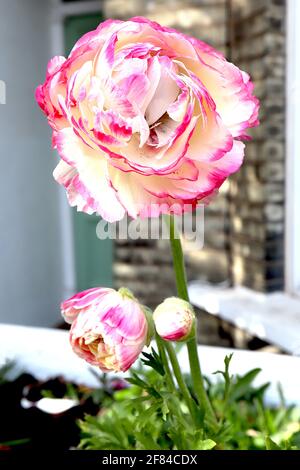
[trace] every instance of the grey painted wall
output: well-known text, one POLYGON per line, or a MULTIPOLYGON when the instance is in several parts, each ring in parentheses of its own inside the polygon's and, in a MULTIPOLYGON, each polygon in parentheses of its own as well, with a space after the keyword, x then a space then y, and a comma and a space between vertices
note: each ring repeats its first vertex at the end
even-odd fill
POLYGON ((59 318, 59 303, 62 299, 62 271, 58 188, 52 177, 52 171, 57 161, 51 149, 50 132, 45 118, 34 101, 34 89, 44 78, 47 62, 51 54, 50 46, 49 1, 33 0, 0 0, 0 79, 6 82, 6 105, 0 104, 0 296, 0 322, 50 326, 56 324, 59 318))

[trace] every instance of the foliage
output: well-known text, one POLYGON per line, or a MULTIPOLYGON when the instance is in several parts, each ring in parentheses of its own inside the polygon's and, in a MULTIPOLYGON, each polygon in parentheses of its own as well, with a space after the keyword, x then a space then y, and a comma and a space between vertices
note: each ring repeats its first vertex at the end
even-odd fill
POLYGON ((130 449, 180 449, 184 450, 193 449, 206 449, 214 447, 215 443, 206 437, 205 430, 195 429, 185 406, 177 396, 165 390, 162 386, 162 379, 154 370, 141 379, 142 374, 133 373, 130 380, 132 387, 116 392, 114 396, 115 402, 97 417, 87 416, 85 420, 79 423, 83 433, 83 438, 81 442, 81 448, 90 449, 112 450, 117 449, 123 450, 130 449))
POLYGON ((86 416, 79 424, 82 432, 81 449, 116 450, 140 449, 153 450, 165 449, 185 450, 235 449, 240 450, 273 450, 300 449, 300 410, 285 404, 281 389, 279 389, 281 404, 278 408, 265 407, 265 393, 269 385, 268 383, 258 387, 253 386, 253 382, 261 370, 256 368, 241 376, 230 376, 229 369, 231 356, 226 357, 224 371, 216 371, 223 378, 213 383, 206 378, 207 390, 218 420, 218 426, 213 427, 203 415, 199 414, 198 425, 195 425, 178 390, 171 392, 162 374, 158 355, 152 351, 152 357, 147 357, 145 363, 153 369, 148 370, 143 367, 132 373, 128 380, 132 387, 114 393, 110 400, 97 417, 86 416))

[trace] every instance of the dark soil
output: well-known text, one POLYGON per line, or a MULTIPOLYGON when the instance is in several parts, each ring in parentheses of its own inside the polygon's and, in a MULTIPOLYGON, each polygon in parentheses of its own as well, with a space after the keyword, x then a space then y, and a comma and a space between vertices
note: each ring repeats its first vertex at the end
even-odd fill
MULTIPOLYGON (((74 407, 63 413, 53 415, 44 412, 34 407, 26 409, 22 407, 21 403, 22 397, 32 402, 36 402, 43 397, 42 391, 50 392, 53 397, 62 398, 66 395, 67 391, 66 383, 60 377, 43 383, 39 382, 32 376, 28 374, 23 374, 14 381, 1 384, 0 389, 0 449, 2 443, 2 450, 7 448, 30 449, 30 450, 39 449, 65 450, 78 445, 80 438, 80 432, 76 422, 79 419, 83 418, 85 414, 97 415, 99 408, 99 404, 95 405, 91 397, 84 399, 80 399, 79 405, 74 407), (13 441, 23 441, 18 443, 13 441)), ((76 391, 77 385, 72 385, 76 391)))

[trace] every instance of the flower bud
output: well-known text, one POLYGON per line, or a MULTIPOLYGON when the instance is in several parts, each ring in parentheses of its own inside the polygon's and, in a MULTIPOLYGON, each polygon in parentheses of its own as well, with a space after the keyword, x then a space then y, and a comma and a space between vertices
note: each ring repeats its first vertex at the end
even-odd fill
POLYGON ((157 334, 165 340, 172 341, 186 341, 193 332, 193 328, 195 317, 193 307, 187 302, 179 298, 171 297, 164 300, 155 310, 153 314, 153 318, 157 334))
POLYGON ((72 324, 70 332, 70 341, 73 349, 76 354, 91 364, 96 365, 104 372, 111 371, 124 372, 129 369, 139 356, 145 344, 149 342, 151 334, 151 326, 148 322, 148 311, 137 301, 129 290, 122 288, 118 292, 112 289, 99 287, 79 293, 63 303, 61 307, 63 315, 67 322, 72 324))

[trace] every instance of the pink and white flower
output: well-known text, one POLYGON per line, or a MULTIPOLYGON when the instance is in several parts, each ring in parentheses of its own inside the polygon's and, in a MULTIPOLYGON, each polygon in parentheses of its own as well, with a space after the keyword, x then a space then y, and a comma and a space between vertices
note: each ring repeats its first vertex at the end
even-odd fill
POLYGON ((146 311, 127 289, 121 289, 117 293, 114 289, 98 287, 86 290, 73 296, 61 304, 62 314, 67 322, 72 324, 70 331, 70 341, 74 352, 91 364, 99 366, 102 371, 127 371, 136 360, 144 347, 149 341, 149 334, 150 328, 148 327, 146 311))
POLYGON ((191 334, 193 334, 193 326, 195 322, 195 316, 193 308, 188 302, 176 297, 171 297, 164 300, 155 310, 153 314, 153 319, 156 331, 158 335, 167 341, 184 341, 188 339, 191 334))
POLYGON ((99 25, 97 29, 86 34, 76 43, 68 58, 55 57, 49 62, 45 82, 37 88, 36 97, 53 130, 53 144, 62 159, 54 171, 54 178, 66 188, 70 204, 87 213, 97 213, 110 222, 120 220, 126 212, 133 217, 157 216, 161 212, 172 212, 172 205, 181 213, 187 205, 193 207, 200 200, 205 202, 222 184, 229 175, 238 170, 243 160, 244 146, 240 139, 248 139, 247 129, 258 124, 258 101, 253 95, 253 86, 248 75, 226 60, 221 53, 201 41, 138 16, 128 21, 108 20, 99 25))

